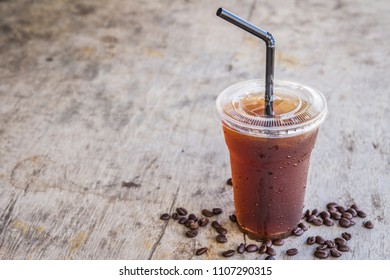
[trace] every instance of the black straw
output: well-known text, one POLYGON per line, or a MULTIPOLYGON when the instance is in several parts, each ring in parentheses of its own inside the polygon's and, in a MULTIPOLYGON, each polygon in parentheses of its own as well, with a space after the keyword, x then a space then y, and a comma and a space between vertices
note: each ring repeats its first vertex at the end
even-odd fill
POLYGON ((275 41, 272 34, 255 26, 232 13, 222 8, 218 8, 216 15, 220 17, 233 24, 241 28, 259 38, 263 40, 266 44, 266 69, 265 104, 266 104, 265 111, 266 116, 274 116, 273 107, 273 96, 274 74, 274 63, 275 45, 275 41))

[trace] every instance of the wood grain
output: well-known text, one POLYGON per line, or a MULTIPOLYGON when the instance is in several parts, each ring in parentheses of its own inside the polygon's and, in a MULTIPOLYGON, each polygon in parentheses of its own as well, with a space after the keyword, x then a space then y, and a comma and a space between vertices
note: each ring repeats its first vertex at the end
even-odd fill
MULTIPOLYGON (((343 254, 342 259, 390 259, 390 242, 386 231, 389 227, 390 141, 388 110, 390 103, 389 57, 390 33, 389 2, 384 0, 367 3, 363 0, 305 1, 212 1, 69 1, 51 0, 33 1, 0 1, 0 259, 221 259, 221 251, 236 247, 241 242, 250 242, 227 218, 233 211, 232 188, 224 183, 230 174, 228 154, 214 110, 215 99, 223 89, 236 82, 264 76, 264 44, 214 16, 216 9, 223 6, 273 33, 277 41, 276 79, 292 80, 313 86, 323 91, 328 101, 329 116, 320 131, 316 147, 312 155, 306 202, 308 208, 324 208, 329 200, 348 205, 355 203, 365 210, 376 227, 372 230, 363 229, 360 222, 352 229, 351 252, 343 254), (209 225, 194 239, 185 238, 183 227, 172 221, 160 221, 159 216, 180 206, 199 215, 202 208, 222 207, 225 211, 218 218, 228 230, 228 244, 219 244, 214 241, 215 233, 209 225), (195 248, 209 246, 208 254, 194 257, 195 248)), ((303 244, 307 236, 320 234, 327 238, 336 237, 346 230, 335 226, 313 228, 298 238, 289 238, 277 252, 277 259, 314 259, 312 249, 303 244), (293 247, 300 248, 297 256, 287 257, 284 251, 293 247)), ((233 256, 239 260, 259 258, 255 253, 233 256)))

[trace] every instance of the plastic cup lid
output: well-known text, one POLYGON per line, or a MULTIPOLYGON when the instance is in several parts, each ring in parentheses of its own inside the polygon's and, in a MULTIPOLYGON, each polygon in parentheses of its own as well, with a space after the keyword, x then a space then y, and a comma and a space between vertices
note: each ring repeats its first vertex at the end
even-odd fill
POLYGON ((326 101, 323 95, 318 91, 310 87, 291 82, 277 81, 274 85, 274 97, 273 102, 274 116, 270 117, 265 115, 264 110, 264 96, 265 86, 263 80, 250 80, 235 84, 224 90, 218 97, 216 103, 217 112, 223 124, 241 133, 261 137, 277 138, 284 137, 291 137, 301 134, 318 127, 326 117, 327 111, 326 101))

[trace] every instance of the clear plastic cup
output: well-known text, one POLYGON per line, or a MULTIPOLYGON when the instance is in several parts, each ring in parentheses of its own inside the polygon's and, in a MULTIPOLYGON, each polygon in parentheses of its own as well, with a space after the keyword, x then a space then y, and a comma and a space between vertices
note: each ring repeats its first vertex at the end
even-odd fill
POLYGON ((264 114, 264 82, 260 80, 250 80, 235 84, 224 90, 218 97, 216 103, 217 111, 221 121, 226 143, 229 149, 234 193, 234 205, 238 223, 242 231, 248 234, 252 239, 281 238, 289 236, 294 227, 298 224, 302 214, 311 151, 315 143, 319 126, 325 118, 327 113, 326 100, 320 92, 310 87, 290 82, 276 82, 274 86, 274 116, 270 117, 264 114))

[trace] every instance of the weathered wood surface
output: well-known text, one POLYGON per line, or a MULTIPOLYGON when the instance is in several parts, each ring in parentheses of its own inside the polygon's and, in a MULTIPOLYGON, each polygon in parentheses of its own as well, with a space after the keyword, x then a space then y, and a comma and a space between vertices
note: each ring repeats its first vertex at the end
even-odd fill
MULTIPOLYGON (((281 1, 116 1, 2 0, 0 8, 0 259, 220 259, 220 252, 244 241, 244 236, 227 219, 233 210, 232 189, 224 183, 230 175, 228 154, 219 125, 214 115, 214 102, 219 92, 235 82, 264 76, 264 44, 214 16, 216 9, 223 6, 272 32, 277 40, 276 78, 306 83, 323 91, 328 101, 330 115, 321 129, 313 155, 305 205, 310 208, 322 208, 329 200, 345 204, 356 203, 367 212, 376 227, 370 231, 358 224, 352 228, 351 252, 344 254, 341 259, 390 259, 389 221, 390 153, 389 107, 390 69, 390 1, 281 1), (159 221, 159 214, 174 210, 178 205, 198 214, 202 208, 222 207, 225 211, 220 218, 229 230, 228 244, 215 244, 213 231, 210 226, 193 239, 186 239, 183 227, 172 221, 159 221), (194 248, 209 245, 208 255, 194 256, 194 248), (127 187, 121 185, 123 181, 132 183, 127 187)), ((338 227, 312 228, 300 238, 289 238, 277 254, 277 259, 287 259, 285 249, 298 247, 301 253, 293 259, 312 259, 312 249, 302 244, 307 236, 320 234, 333 238, 345 231, 338 227)), ((233 257, 240 259, 255 259, 258 255, 246 254, 233 257)))

